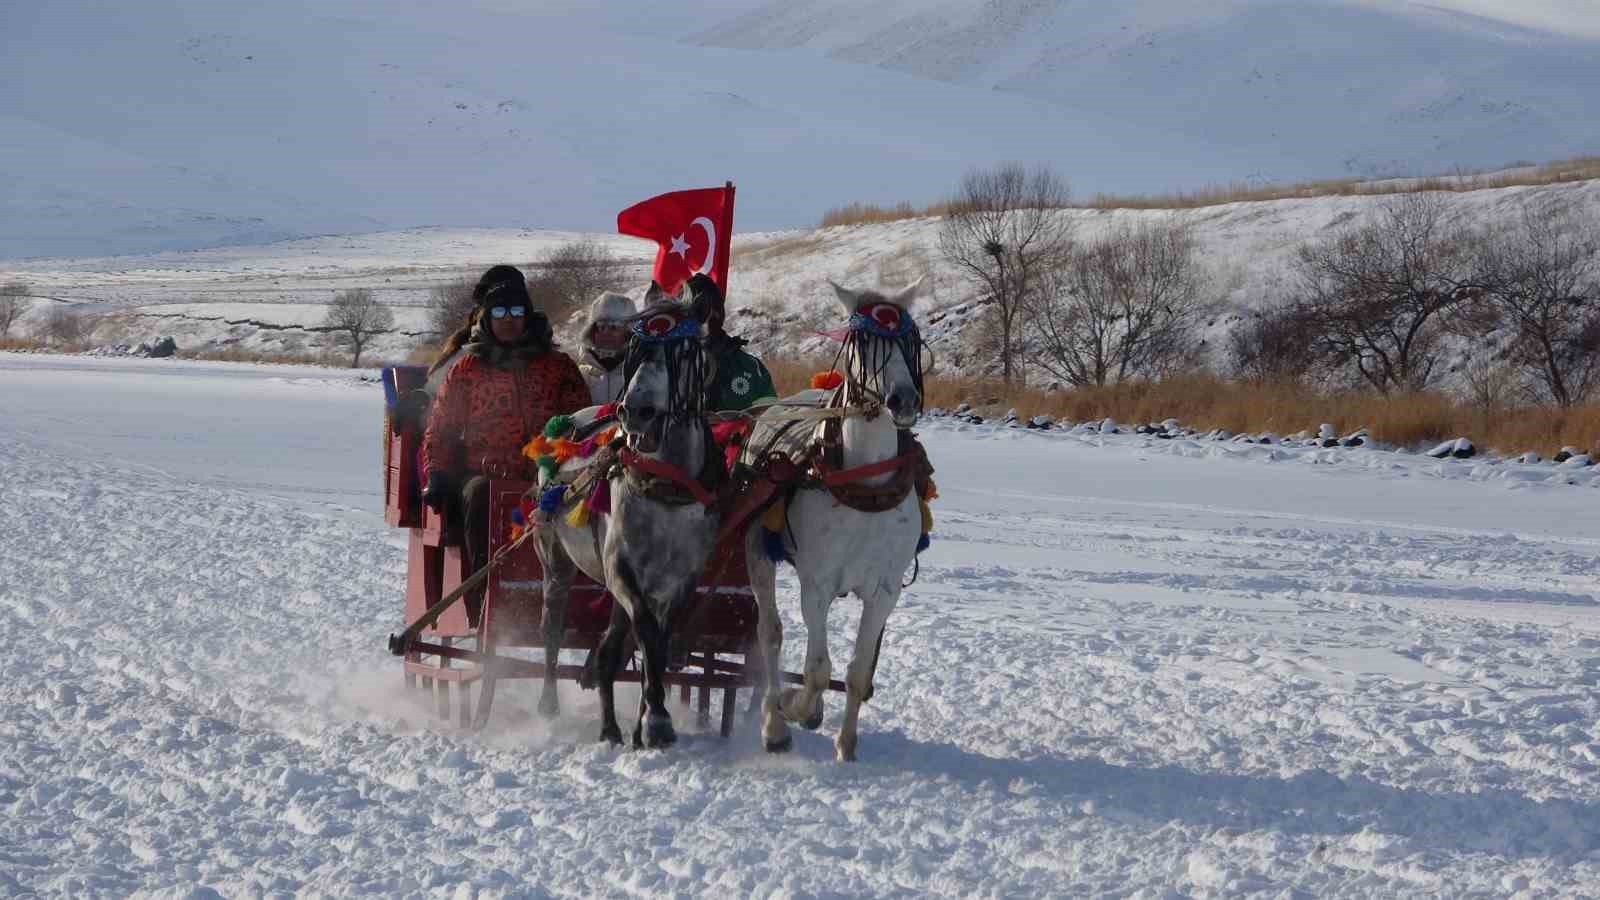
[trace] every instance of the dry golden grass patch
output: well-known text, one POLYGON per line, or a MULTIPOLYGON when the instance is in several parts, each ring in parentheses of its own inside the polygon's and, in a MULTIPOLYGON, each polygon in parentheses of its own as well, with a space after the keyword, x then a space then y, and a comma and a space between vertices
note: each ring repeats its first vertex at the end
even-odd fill
POLYGON ((1297 385, 1243 383, 1208 375, 1194 375, 1160 381, 1051 392, 1024 388, 1009 389, 994 380, 939 378, 929 380, 927 406, 950 408, 967 401, 985 415, 999 415, 1014 407, 1022 416, 1047 415, 1074 422, 1106 418, 1134 424, 1177 418, 1186 426, 1202 430, 1225 428, 1236 432, 1289 434, 1330 423, 1343 435, 1365 426, 1376 440, 1402 446, 1419 446, 1465 435, 1482 448, 1508 455, 1533 450, 1549 456, 1565 445, 1591 451, 1600 449, 1600 406, 1592 405, 1564 410, 1550 407, 1524 407, 1488 410, 1433 393, 1383 395, 1367 392, 1323 392, 1297 385))
POLYGON ((820 234, 811 232, 778 238, 760 243, 744 245, 733 250, 730 265, 737 264, 745 265, 770 262, 775 260, 819 251, 826 240, 820 234))
POLYGON ((829 209, 824 213, 819 227, 825 228, 837 226, 879 223, 945 215, 950 207, 946 201, 917 207, 905 201, 893 206, 881 206, 874 204, 855 202, 844 206, 829 209))
MULTIPOLYGON (((1098 194, 1074 207, 1093 209, 1191 209, 1232 203, 1337 196, 1374 196, 1429 191, 1462 192, 1518 186, 1541 186, 1600 178, 1600 157, 1584 157, 1535 165, 1518 165, 1508 171, 1374 180, 1363 178, 1320 179, 1280 184, 1233 183, 1206 187, 1196 190, 1143 195, 1098 194)), ((916 207, 904 202, 893 206, 853 203, 826 211, 819 227, 885 222, 944 215, 950 209, 947 202, 916 207)))

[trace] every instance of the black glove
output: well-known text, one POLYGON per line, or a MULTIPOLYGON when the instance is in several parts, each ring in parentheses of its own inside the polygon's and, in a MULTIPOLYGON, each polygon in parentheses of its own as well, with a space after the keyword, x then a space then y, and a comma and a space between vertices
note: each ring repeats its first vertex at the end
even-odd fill
POLYGON ((423 503, 437 512, 443 513, 446 506, 451 490, 449 475, 440 471, 436 471, 429 474, 426 484, 421 493, 421 498, 423 503))

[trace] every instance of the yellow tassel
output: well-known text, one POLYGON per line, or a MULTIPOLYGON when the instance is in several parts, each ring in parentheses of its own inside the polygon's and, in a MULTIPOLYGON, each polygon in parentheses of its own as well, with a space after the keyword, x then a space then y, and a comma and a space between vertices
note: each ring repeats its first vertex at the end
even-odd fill
POLYGON ((786 503, 780 499, 766 510, 761 519, 761 526, 768 531, 781 533, 784 529, 785 525, 786 503))
POLYGON ((930 505, 927 500, 919 499, 922 523, 922 533, 927 534, 933 531, 934 520, 930 505))
POLYGON ((590 513, 585 502, 581 498, 567 514, 565 518, 568 525, 576 529, 586 528, 590 519, 590 513))

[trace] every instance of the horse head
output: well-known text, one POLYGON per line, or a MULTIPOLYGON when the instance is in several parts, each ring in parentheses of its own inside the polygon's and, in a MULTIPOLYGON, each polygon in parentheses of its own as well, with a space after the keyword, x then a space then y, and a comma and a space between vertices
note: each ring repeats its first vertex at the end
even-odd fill
POLYGON ((624 360, 625 384, 617 414, 631 445, 640 453, 657 453, 670 432, 687 423, 703 429, 705 387, 710 380, 709 361, 703 347, 706 331, 686 290, 675 299, 653 284, 646 296, 646 309, 633 320, 624 360))
POLYGON ((850 318, 841 361, 846 380, 846 398, 878 402, 889 411, 897 428, 912 428, 921 412, 923 400, 923 342, 909 310, 912 303, 922 294, 925 277, 890 295, 871 290, 855 291, 828 281, 850 318))

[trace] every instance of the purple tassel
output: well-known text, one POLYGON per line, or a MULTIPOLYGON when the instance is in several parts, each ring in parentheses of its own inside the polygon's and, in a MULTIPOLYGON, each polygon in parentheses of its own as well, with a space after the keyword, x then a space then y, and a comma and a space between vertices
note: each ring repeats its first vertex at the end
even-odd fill
POLYGON ((611 502, 608 479, 599 479, 591 492, 586 502, 587 507, 592 514, 599 515, 609 515, 611 502))
POLYGON ((580 443, 576 449, 576 453, 577 457, 586 459, 593 455, 597 448, 596 437, 599 435, 592 435, 580 443))

